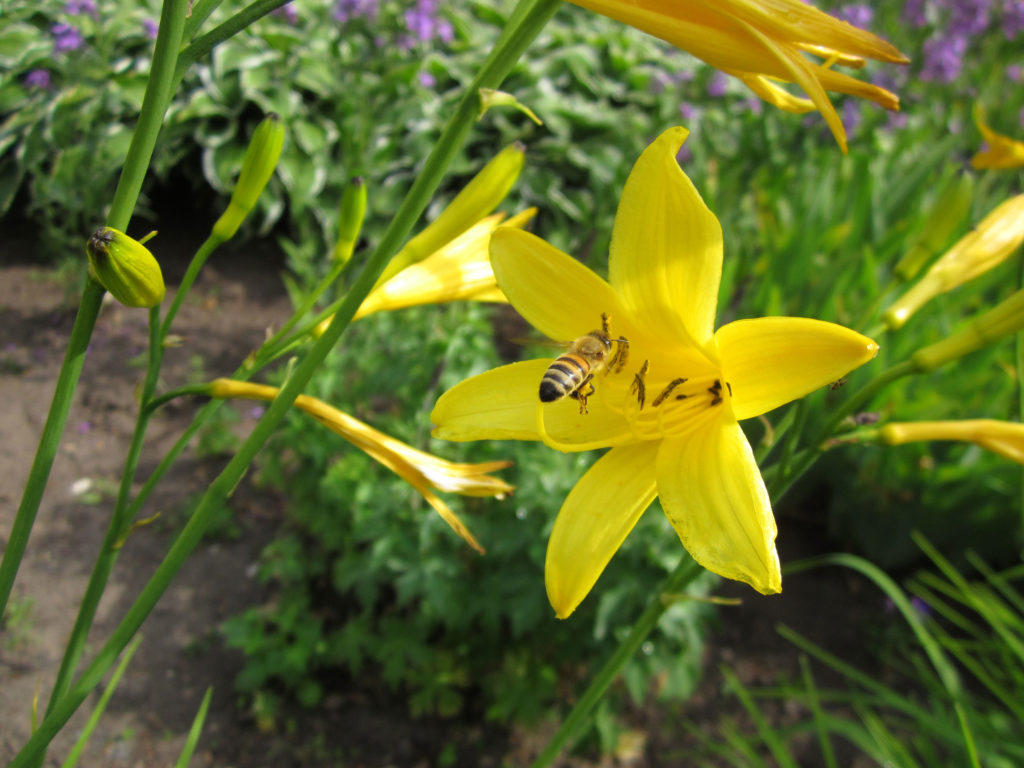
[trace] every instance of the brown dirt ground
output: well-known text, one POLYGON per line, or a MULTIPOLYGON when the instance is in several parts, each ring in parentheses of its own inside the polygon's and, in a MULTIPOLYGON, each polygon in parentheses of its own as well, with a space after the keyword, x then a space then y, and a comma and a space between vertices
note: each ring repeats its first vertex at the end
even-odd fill
MULTIPOLYGON (((284 501, 243 482, 233 500, 241 536, 203 542, 143 627, 144 639, 79 765, 146 768, 173 764, 207 685, 215 687, 212 706, 193 766, 406 766, 429 768, 445 743, 457 744, 460 766, 525 766, 551 731, 520 732, 466 719, 456 722, 410 718, 401 699, 354 686, 352 693, 330 698, 318 711, 295 713, 295 732, 262 733, 237 705, 231 682, 242 664, 239 653, 222 648, 216 629, 220 622, 265 597, 253 574, 258 555, 283 517, 284 501)), ((30 706, 35 692, 45 701, 105 526, 111 499, 87 505, 71 488, 84 477, 102 485, 116 483, 135 419, 134 392, 144 372, 133 360, 146 348, 146 312, 105 304, 13 597, 14 606, 28 607, 26 619, 0 633, 0 760, 9 761, 30 733, 30 706)), ((721 716, 740 717, 739 703, 722 693, 721 663, 731 664, 744 683, 766 684, 797 671, 797 652, 774 632, 775 624, 783 622, 847 659, 865 661, 863 622, 878 621, 880 601, 873 589, 836 570, 789 578, 783 596, 760 600, 741 588, 725 587, 723 592, 746 598, 742 607, 723 609, 720 629, 709 639, 705 679, 694 699, 681 706, 648 705, 630 714, 637 738, 632 753, 602 764, 655 767, 690 765, 678 748, 694 744, 686 728, 712 730, 721 716)), ((0 256, 0 530, 0 542, 5 541, 46 413, 78 298, 58 275, 23 259, 30 240, 16 232, 5 235, 0 256)), ((166 381, 183 382, 197 355, 207 376, 228 374, 271 326, 288 316, 289 304, 279 281, 280 259, 272 254, 244 251, 214 256, 181 313, 176 329, 184 338, 184 346, 167 351, 166 381)), ((135 532, 122 551, 90 639, 94 651, 125 612, 172 538, 187 500, 217 474, 219 463, 186 452, 143 514, 163 513, 162 521, 135 532)), ((144 478, 189 421, 194 404, 184 403, 163 409, 152 424, 138 475, 144 478)), ((819 525, 783 519, 780 545, 783 559, 815 553, 823 537, 819 525)), ((55 741, 47 765, 59 765, 83 724, 93 696, 55 741)), ((165 229, 160 235, 160 251, 187 250, 187 237, 165 229)), ((792 720, 796 713, 784 703, 773 711, 777 723, 792 720)), ((168 286, 176 285, 185 264, 167 266, 168 286)), ((584 765, 575 758, 562 765, 584 765)))

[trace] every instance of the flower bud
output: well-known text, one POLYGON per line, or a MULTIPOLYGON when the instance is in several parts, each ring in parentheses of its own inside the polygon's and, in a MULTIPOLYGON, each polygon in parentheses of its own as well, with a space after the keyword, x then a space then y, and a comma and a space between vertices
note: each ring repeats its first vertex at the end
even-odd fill
POLYGON ((962 238, 934 264, 916 284, 884 313, 884 319, 889 328, 895 330, 902 326, 911 315, 931 298, 949 291, 990 270, 1007 259, 1024 239, 1024 195, 1019 195, 1003 203, 990 213, 977 227, 962 238))
POLYGON ((350 259, 359 236, 365 216, 367 204, 367 192, 365 183, 361 177, 354 177, 346 186, 342 196, 339 214, 339 232, 333 253, 334 259, 343 264, 350 259))
POLYGON ((257 200, 273 173, 281 154, 284 137, 284 128, 278 115, 271 113, 260 124, 255 131, 244 156, 242 167, 227 209, 213 226, 213 235, 222 241, 229 239, 235 234, 242 222, 254 207, 257 200))
POLYGON ((920 234, 896 266, 895 271, 898 276, 908 281, 914 278, 930 257, 946 244, 949 237, 969 212, 973 190, 973 176, 966 173, 960 173, 945 187, 933 206, 920 234))
POLYGON ((970 161, 973 168, 980 169, 1008 169, 1024 167, 1024 143, 999 134, 994 131, 986 124, 982 110, 976 105, 974 112, 975 122, 984 139, 988 146, 974 155, 970 161))
POLYGON ((91 234, 86 247, 91 273, 116 300, 128 307, 154 307, 164 299, 165 285, 159 264, 152 254, 144 245, 116 229, 104 227, 91 234))
POLYGON ((911 360, 919 372, 928 372, 946 363, 989 345, 1001 338, 1016 332, 1024 328, 1024 289, 1015 293, 992 309, 975 319, 963 330, 944 340, 919 350, 912 355, 911 360))
POLYGON ((395 255, 377 282, 377 287, 410 264, 420 261, 452 240, 495 209, 508 193, 521 172, 525 159, 525 147, 518 141, 501 151, 455 197, 438 218, 412 239, 395 255))
POLYGON ((1024 424, 990 419, 907 422, 896 422, 885 425, 877 432, 883 443, 895 445, 918 441, 962 441, 974 443, 1015 462, 1024 464, 1024 424))

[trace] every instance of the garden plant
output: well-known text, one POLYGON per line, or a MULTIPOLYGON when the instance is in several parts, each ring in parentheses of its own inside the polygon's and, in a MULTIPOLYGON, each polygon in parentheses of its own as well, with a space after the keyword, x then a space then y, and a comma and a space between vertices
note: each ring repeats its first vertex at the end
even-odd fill
MULTIPOLYGON (((452 716, 483 700, 483 718, 505 725, 560 722, 532 765, 552 765, 594 725, 599 748, 614 750, 622 696, 683 698, 695 689, 709 619, 723 579, 748 585, 743 602, 768 600, 813 568, 848 567, 879 587, 908 626, 887 659, 930 704, 871 678, 784 628, 795 646, 844 675, 844 690, 819 689, 808 664, 800 682, 755 691, 724 673, 754 729, 700 734, 700 759, 796 766, 795 744, 811 733, 826 765, 837 765, 835 741, 883 765, 1013 765, 1024 763, 1024 605, 1019 588, 1024 522, 1024 268, 1012 266, 1024 239, 1024 0, 926 0, 819 8, 796 0, 528 0, 515 3, 364 0, 167 0, 150 2, 0 2, 0 211, 37 225, 41 261, 71 261, 82 291, 46 422, 10 529, 0 531, 0 632, 14 614, 17 581, 99 315, 108 301, 148 315, 149 334, 132 435, 104 536, 57 669, 26 713, 34 725, 9 765, 42 766, 52 740, 107 678, 90 729, 129 666, 146 619, 244 480, 281 494, 288 511, 258 567, 275 600, 233 616, 220 632, 246 659, 236 686, 257 720, 271 728, 290 701, 315 718, 330 669, 366 676, 404 697, 413 715, 452 716), (285 284, 294 309, 225 377, 171 381, 162 369, 180 309, 217 249, 262 237, 286 254, 285 284), (245 437, 226 436, 227 458, 108 637, 86 643, 120 552, 146 533, 152 493, 196 437, 211 434, 243 400, 264 406, 245 437), (165 281, 149 195, 168 179, 193 190, 205 234, 178 285, 165 281), (787 564, 776 551, 781 506, 807 509, 850 552, 787 564), (150 425, 170 403, 195 405, 191 423, 148 474, 139 468, 150 425), (788 729, 766 722, 756 702, 774 697, 801 703, 808 719, 788 729), (928 564, 901 588, 894 569, 928 564)), ((189 764, 211 699, 208 691, 177 764, 189 764)))

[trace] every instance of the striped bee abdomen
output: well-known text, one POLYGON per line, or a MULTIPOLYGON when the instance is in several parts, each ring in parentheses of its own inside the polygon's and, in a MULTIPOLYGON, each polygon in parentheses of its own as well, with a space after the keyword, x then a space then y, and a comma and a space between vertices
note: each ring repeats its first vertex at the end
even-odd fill
POLYGON ((553 402, 570 395, 580 388, 589 375, 591 367, 586 359, 576 354, 568 353, 558 358, 549 366, 542 379, 539 391, 540 401, 545 402, 553 402))

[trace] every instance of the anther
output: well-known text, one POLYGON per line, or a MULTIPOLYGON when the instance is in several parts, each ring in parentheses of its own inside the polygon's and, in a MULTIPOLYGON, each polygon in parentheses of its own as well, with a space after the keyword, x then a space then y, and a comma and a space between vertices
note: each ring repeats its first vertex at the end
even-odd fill
POLYGON ((633 383, 630 388, 630 393, 636 393, 640 409, 644 408, 646 393, 646 387, 644 378, 649 368, 649 360, 645 360, 639 371, 635 374, 633 383))
POLYGON ((655 407, 659 406, 669 395, 677 387, 688 380, 687 378, 676 378, 670 382, 657 398, 653 401, 652 406, 655 407))

